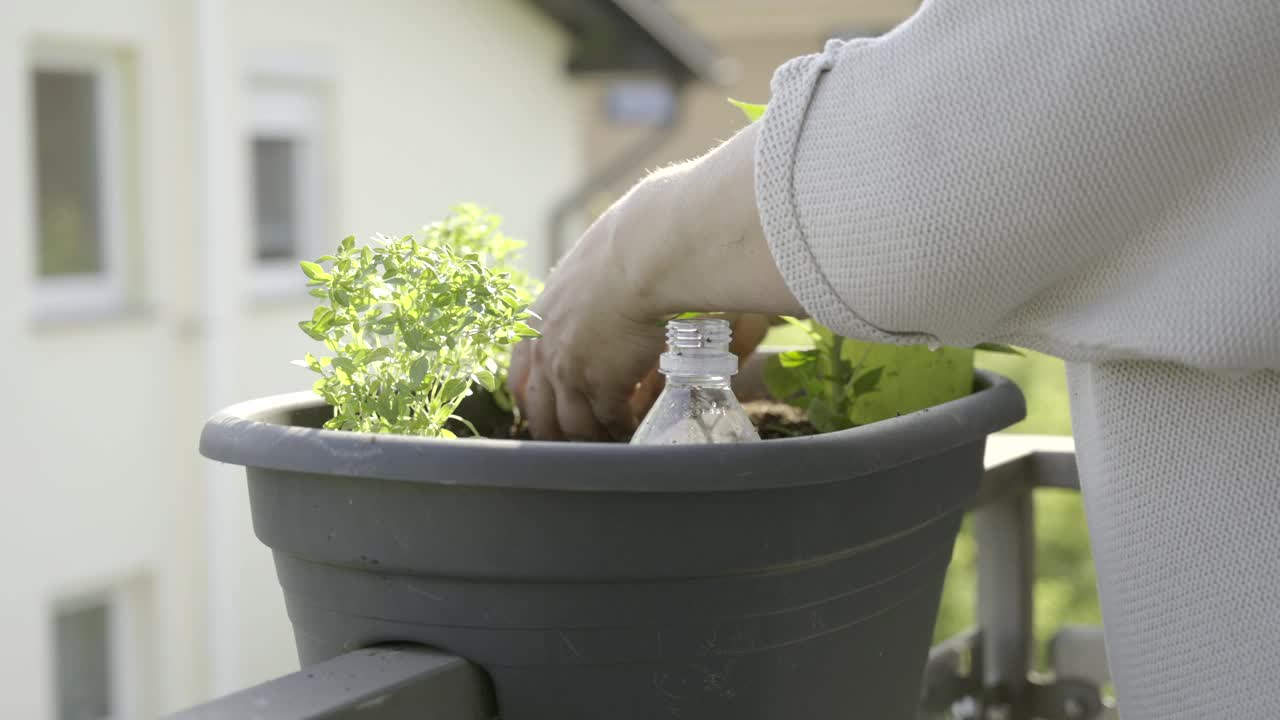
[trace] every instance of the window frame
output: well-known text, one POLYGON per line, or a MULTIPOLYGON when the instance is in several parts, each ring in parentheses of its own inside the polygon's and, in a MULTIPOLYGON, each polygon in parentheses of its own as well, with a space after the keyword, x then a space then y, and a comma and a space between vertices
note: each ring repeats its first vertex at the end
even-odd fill
POLYGON ((32 248, 30 275, 34 282, 35 316, 39 318, 67 318, 94 317, 123 310, 126 303, 126 174, 124 166, 124 68, 119 53, 107 48, 84 46, 41 45, 33 49, 27 63, 29 138, 32 150, 29 162, 32 248), (38 177, 40 171, 35 138, 39 130, 35 107, 36 75, 42 71, 82 72, 90 75, 94 82, 94 132, 98 170, 96 186, 100 211, 101 270, 86 274, 43 275, 39 266, 42 251, 41 206, 38 177))
POLYGON ((138 600, 135 589, 127 586, 116 586, 99 591, 80 593, 62 597, 52 603, 49 619, 49 639, 51 671, 50 693, 56 709, 60 688, 56 685, 59 673, 56 638, 58 620, 62 616, 103 606, 107 616, 107 655, 111 706, 108 714, 98 720, 120 720, 142 716, 143 703, 142 642, 140 636, 138 600))
POLYGON ((327 72, 303 70, 308 64, 300 62, 285 63, 260 59, 250 71, 247 95, 247 121, 244 136, 246 185, 248 189, 246 214, 249 242, 249 260, 253 268, 253 291, 258 297, 302 297, 307 293, 298 264, 303 260, 310 260, 324 251, 323 237, 329 229, 331 208, 329 98, 326 86, 327 72), (293 257, 263 260, 258 257, 254 144, 257 139, 284 139, 294 141, 294 161, 298 175, 294 188, 298 238, 293 257))

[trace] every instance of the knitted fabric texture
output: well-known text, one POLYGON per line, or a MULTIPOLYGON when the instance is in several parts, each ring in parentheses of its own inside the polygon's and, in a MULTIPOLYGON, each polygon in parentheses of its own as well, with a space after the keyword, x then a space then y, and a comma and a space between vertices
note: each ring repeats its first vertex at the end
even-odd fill
POLYGON ((1225 377, 1171 364, 1128 361, 1111 363, 1068 365, 1079 466, 1099 583, 1110 664, 1123 720, 1214 718, 1249 720, 1280 717, 1280 684, 1275 673, 1280 644, 1280 470, 1280 372, 1262 372, 1246 378, 1225 377))
POLYGON ((1258 675, 1259 667, 1274 667, 1280 601, 1262 602, 1262 587, 1280 599, 1280 534, 1280 364, 1280 7, 1274 0, 1032 3, 1020 1, 931 0, 909 21, 881 38, 829 43, 823 53, 795 59, 778 69, 756 148, 756 200, 773 255, 793 293, 817 320, 844 334, 872 341, 970 346, 986 341, 1008 342, 1071 360, 1074 422, 1114 675, 1125 720, 1219 717, 1280 718, 1280 681, 1258 675))

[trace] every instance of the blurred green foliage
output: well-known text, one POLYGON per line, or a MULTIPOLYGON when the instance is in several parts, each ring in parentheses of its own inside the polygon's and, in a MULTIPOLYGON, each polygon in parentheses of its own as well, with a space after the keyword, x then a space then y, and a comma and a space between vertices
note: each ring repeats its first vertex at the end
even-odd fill
MULTIPOLYGON (((1054 632, 1064 624, 1100 624, 1101 620, 1097 597, 1095 573, 1088 541, 1087 527, 1080 494, 1068 491, 1040 490, 1035 493, 1036 568, 1034 628, 1037 663, 1043 668, 1046 646, 1054 632)), ((1063 362, 1055 358, 1026 351, 1024 357, 979 352, 976 365, 980 368, 999 373, 1016 382, 1027 397, 1028 417, 1005 432, 1067 435, 1071 433, 1069 402, 1063 362)), ((969 521, 967 519, 955 547, 935 628, 935 641, 949 637, 974 624, 976 596, 976 548, 969 521)))
POLYGON ((798 328, 806 334, 812 349, 784 351, 768 359, 764 371, 765 384, 772 395, 803 410, 815 428, 822 432, 830 432, 870 423, 943 403, 970 394, 973 381, 974 349, 941 348, 933 352, 926 347, 870 343, 846 338, 813 321, 784 318, 790 326, 798 328))

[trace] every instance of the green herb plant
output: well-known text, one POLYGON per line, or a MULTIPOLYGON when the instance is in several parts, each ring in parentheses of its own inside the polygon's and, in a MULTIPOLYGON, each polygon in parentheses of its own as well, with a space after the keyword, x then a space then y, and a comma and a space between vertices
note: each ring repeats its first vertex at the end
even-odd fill
POLYGON ((803 409, 814 427, 825 433, 854 426, 853 408, 859 398, 877 391, 885 368, 881 366, 866 367, 869 352, 851 352, 855 346, 845 338, 814 322, 785 317, 786 321, 803 329, 813 343, 813 349, 785 351, 769 359, 764 368, 764 381, 773 397, 803 409))
POLYGON ((513 343, 538 334, 526 322, 533 314, 527 309, 539 286, 525 275, 507 267, 522 244, 499 233, 500 219, 473 205, 461 205, 448 217, 416 234, 393 238, 377 236, 373 244, 358 247, 353 236, 342 240, 334 254, 301 264, 312 295, 321 301, 309 320, 298 323, 303 332, 324 345, 327 354, 307 354, 301 364, 320 375, 312 389, 334 408, 334 416, 324 424, 330 429, 449 438, 456 436, 446 426, 452 419, 478 435, 473 425, 455 412, 476 385, 490 392, 502 407, 512 407, 503 385, 513 343))

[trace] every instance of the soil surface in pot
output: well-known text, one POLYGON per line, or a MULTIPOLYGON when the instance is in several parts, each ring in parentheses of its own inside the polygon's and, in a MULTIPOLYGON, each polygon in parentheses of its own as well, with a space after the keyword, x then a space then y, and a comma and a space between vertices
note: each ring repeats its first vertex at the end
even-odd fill
MULTIPOLYGON (((753 401, 742 404, 763 439, 767 440, 816 434, 817 430, 809 421, 802 410, 783 403, 760 401, 753 401)), ((458 413, 469 419, 485 438, 506 439, 527 440, 531 438, 524 423, 517 424, 512 413, 497 406, 490 397, 480 392, 465 400, 458 413)), ((470 431, 460 423, 454 422, 448 427, 460 437, 472 436, 470 431)))
POLYGON ((811 435, 818 432, 801 409, 784 403, 764 401, 753 401, 744 404, 744 408, 763 439, 773 439, 811 435))

